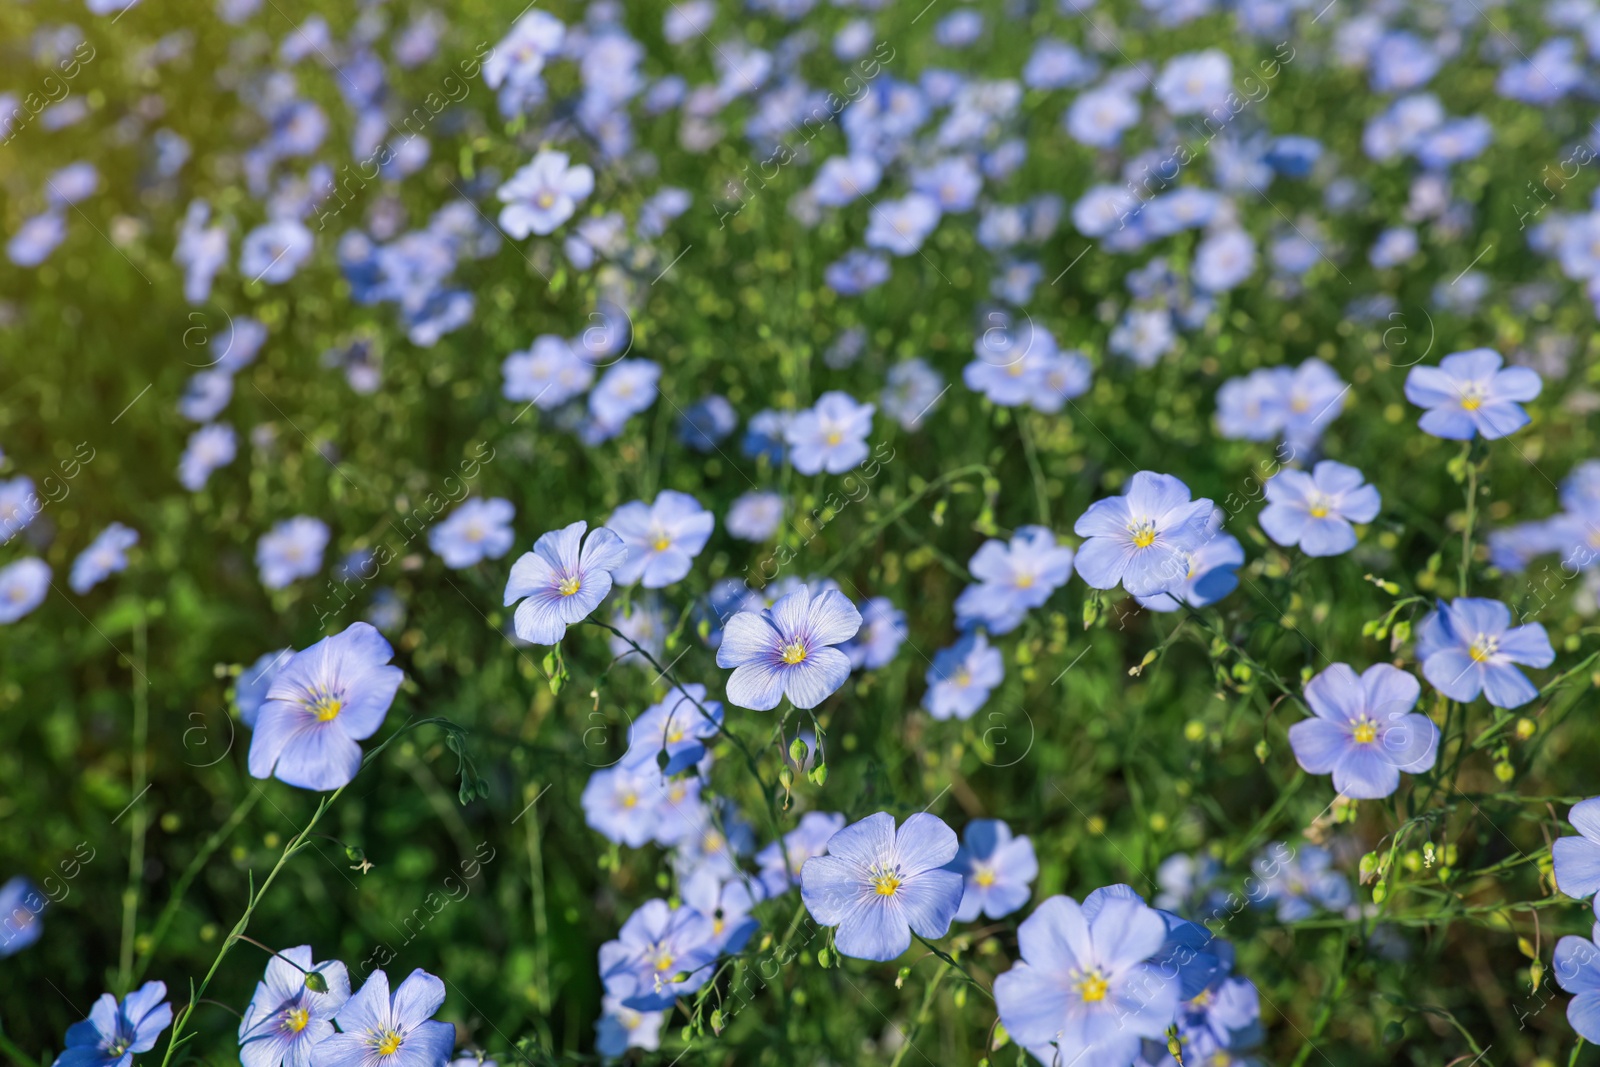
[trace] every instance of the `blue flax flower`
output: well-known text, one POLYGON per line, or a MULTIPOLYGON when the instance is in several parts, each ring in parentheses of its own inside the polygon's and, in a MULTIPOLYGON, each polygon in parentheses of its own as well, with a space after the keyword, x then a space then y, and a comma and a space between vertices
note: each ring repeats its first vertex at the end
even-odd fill
POLYGON ((178 471, 180 483, 193 493, 202 490, 213 471, 232 462, 237 452, 237 441, 234 429, 226 424, 211 424, 195 430, 189 437, 178 471))
POLYGON ((359 991, 347 1000, 334 1019, 341 1032, 329 1037, 316 1047, 318 1067, 445 1067, 455 1046, 455 1026, 432 1018, 443 1004, 446 993, 443 981, 419 968, 413 971, 391 995, 389 981, 383 969, 374 970, 359 991))
POLYGON ((1019 528, 1008 543, 993 539, 984 543, 970 561, 969 568, 979 583, 966 588, 956 600, 955 607, 958 625, 965 627, 982 624, 993 634, 1004 634, 1016 628, 1029 610, 1043 605, 1053 593, 1070 579, 1074 555, 1073 549, 1058 544, 1054 533, 1046 527, 1034 525, 1019 528))
POLYGON ((1286 468, 1265 483, 1266 506, 1259 516, 1260 526, 1275 542, 1286 547, 1298 545, 1307 555, 1317 557, 1339 555, 1355 547, 1358 540, 1352 523, 1369 523, 1377 516, 1381 502, 1379 493, 1373 486, 1365 484, 1360 470, 1331 460, 1323 460, 1316 464, 1311 474, 1286 468))
POLYGON ((1590 1042, 1600 1042, 1600 943, 1600 924, 1596 924, 1593 940, 1577 936, 1565 936, 1558 942, 1552 960, 1555 978, 1560 987, 1574 996, 1567 1009, 1568 1020, 1577 1033, 1590 1042))
POLYGON ((672 490, 663 490, 651 504, 634 501, 616 508, 605 526, 619 536, 627 552, 625 560, 615 571, 615 580, 627 584, 639 581, 647 589, 661 588, 674 584, 688 574, 693 560, 703 549, 714 528, 714 516, 691 495, 672 490))
POLYGON ((1042 903, 1018 929, 1020 961, 994 981, 994 992, 1000 1019, 1012 1038, 1046 1064, 1092 1063, 1100 1067, 1126 1067, 1138 1055, 1141 1039, 1160 1037, 1175 1019, 1180 993, 1178 978, 1153 962, 1167 940, 1167 926, 1160 913, 1133 896, 1100 896, 1079 903, 1068 896, 1053 896, 1042 903))
POLYGON ((955 920, 969 923, 984 915, 997 919, 1016 911, 1026 903, 1031 893, 1031 884, 1038 874, 1038 865, 1030 839, 1025 836, 1014 838, 1008 826, 1000 820, 972 820, 965 829, 963 844, 948 868, 964 877, 964 892, 955 920))
POLYGON ((1173 476, 1144 471, 1133 474, 1125 495, 1094 502, 1076 522, 1074 532, 1088 539, 1078 548, 1074 566, 1091 587, 1108 590, 1121 583, 1130 595, 1145 597, 1182 587, 1190 569, 1187 554, 1202 546, 1214 505, 1209 499, 1191 501, 1189 488, 1173 476))
POLYGON ((249 772, 258 779, 274 776, 291 785, 321 791, 339 788, 354 778, 362 759, 359 742, 371 736, 382 724, 404 676, 400 668, 388 665, 394 651, 380 633, 368 623, 356 622, 342 632, 322 640, 295 655, 278 672, 256 719, 248 760, 249 772))
POLYGON ((717 655, 717 666, 735 669, 726 686, 727 699, 735 706, 759 711, 775 709, 786 695, 796 708, 814 708, 841 686, 851 671, 848 655, 834 647, 849 640, 860 630, 862 616, 844 595, 829 588, 812 597, 808 586, 802 586, 759 612, 743 610, 727 621, 717 655))
POLYGON ((262 583, 268 589, 284 588, 297 579, 314 575, 321 567, 324 552, 330 536, 329 528, 322 520, 308 516, 297 516, 275 524, 257 543, 256 560, 262 583))
POLYGON ((761 491, 751 491, 740 496, 730 506, 725 523, 728 533, 735 538, 759 544, 769 540, 776 532, 783 519, 785 507, 783 497, 776 493, 761 491))
POLYGON ((74 561, 69 578, 69 584, 75 593, 82 595, 112 574, 120 572, 127 567, 126 551, 138 542, 139 534, 134 530, 118 522, 113 522, 102 531, 89 546, 74 561))
POLYGON ((660 752, 666 752, 668 761, 661 774, 671 777, 695 765, 706 755, 706 742, 718 734, 723 715, 721 702, 706 699, 706 688, 696 682, 669 691, 662 701, 652 705, 630 725, 628 762, 655 765, 660 752))
POLYGON ((629 418, 648 409, 656 399, 660 374, 660 365, 648 360, 638 359, 625 359, 611 365, 589 396, 589 411, 598 425, 609 436, 620 429, 629 418))
POLYGON ((547 532, 536 541, 533 551, 523 554, 513 566, 505 588, 504 605, 508 607, 519 601, 513 623, 518 638, 536 644, 557 645, 569 627, 588 616, 612 588, 612 571, 621 566, 627 554, 620 538, 607 528, 597 528, 584 540, 587 524, 581 520, 558 531, 547 532))
POLYGON ((49 565, 36 557, 25 557, 0 569, 0 625, 16 622, 33 611, 41 604, 50 585, 51 571, 49 565))
POLYGON ((64 1049, 54 1062, 54 1067, 130 1067, 134 1054, 149 1051, 173 1019, 171 1004, 164 999, 168 993, 164 982, 152 981, 126 996, 120 1004, 110 993, 102 994, 92 1008, 86 1020, 73 1024, 66 1032, 64 1049))
POLYGON ((502 558, 510 549, 515 538, 510 524, 515 515, 515 507, 503 498, 480 499, 472 498, 463 502, 447 518, 429 529, 429 546, 451 569, 465 569, 483 560, 502 558))
POLYGON ((831 391, 822 395, 812 409, 795 413, 785 429, 790 461, 798 472, 809 475, 821 472, 840 474, 859 466, 869 455, 866 438, 871 429, 875 405, 858 403, 845 392, 831 391))
POLYGON ((1333 868, 1333 855, 1319 846, 1306 844, 1296 852, 1283 843, 1275 843, 1253 862, 1253 869, 1263 886, 1258 905, 1276 904, 1276 915, 1279 922, 1294 923, 1311 917, 1318 907, 1337 912, 1351 904, 1352 892, 1347 876, 1333 868))
POLYGON ((666 902, 655 898, 640 906, 623 925, 616 940, 603 944, 599 953, 599 974, 608 994, 622 997, 622 1005, 642 1012, 670 1009, 678 995, 695 992, 708 980, 717 952, 712 920, 691 907, 670 908, 666 902))
POLYGON ((261 654, 252 664, 241 671, 235 684, 234 699, 241 721, 253 730, 257 718, 278 673, 294 655, 294 650, 289 647, 261 654))
MULTIPOLYGON (((1580 836, 1564 836, 1554 842, 1551 849, 1555 880, 1560 891, 1570 897, 1581 899, 1600 891, 1600 796, 1579 802, 1570 809, 1568 821, 1580 836)), ((1596 915, 1600 918, 1600 898, 1596 898, 1596 915)))
POLYGON ((1330 666, 1305 685, 1305 698, 1315 715, 1289 728, 1290 743, 1301 767, 1310 774, 1332 774, 1334 787, 1345 796, 1356 799, 1377 799, 1390 796, 1399 785, 1400 772, 1421 773, 1434 767, 1439 736, 1438 727, 1426 716, 1412 712, 1421 690, 1415 677, 1388 664, 1374 664, 1358 677, 1353 668, 1341 663, 1330 666))
POLYGON ((841 955, 876 961, 894 960, 910 946, 912 931, 925 938, 940 938, 947 932, 962 900, 962 876, 944 868, 958 852, 957 836, 941 819, 923 812, 910 816, 896 831, 894 816, 881 811, 837 832, 828 842, 827 854, 807 860, 801 870, 802 900, 813 919, 822 925, 836 927, 835 944, 841 955))
POLYGON ((602 1001, 603 1016, 596 1022, 596 1050, 602 1057, 615 1058, 623 1056, 630 1047, 653 1051, 659 1047, 660 1033, 666 1013, 661 1011, 642 1012, 623 1006, 622 998, 607 994, 602 1001))
POLYGON ((1198 609, 1217 602, 1233 592, 1239 584, 1237 570, 1246 560, 1239 540, 1220 530, 1223 513, 1219 508, 1213 512, 1207 527, 1206 539, 1200 547, 1186 553, 1188 571, 1184 581, 1172 591, 1136 598, 1143 608, 1157 612, 1178 611, 1183 602, 1198 609))
POLYGON ((966 633, 951 647, 937 651, 926 675, 927 688, 922 704, 935 719, 946 720, 952 717, 962 720, 969 719, 987 700, 992 690, 1002 682, 1004 676, 1003 661, 1000 651, 990 646, 982 630, 966 633))
POLYGON ((1514 709, 1535 699, 1539 691, 1513 664, 1544 668, 1551 664, 1556 656, 1543 626, 1535 622, 1512 628, 1510 609, 1500 601, 1483 598, 1458 598, 1449 605, 1440 600, 1436 611, 1427 616, 1418 629, 1416 651, 1424 676, 1438 691, 1453 700, 1465 702, 1476 699, 1481 692, 1492 706, 1514 709))
POLYGON ((23 876, 15 876, 0 886, 0 960, 11 956, 35 943, 44 932, 40 916, 48 902, 33 883, 23 876))
POLYGON ((875 597, 868 600, 861 608, 863 624, 856 636, 842 646, 854 669, 877 670, 892 661, 907 636, 906 615, 886 597, 875 597))
POLYGON ((350 997, 350 983, 344 963, 336 961, 314 963, 309 944, 284 950, 270 960, 239 1025, 239 1057, 245 1067, 311 1067, 313 1047, 335 1033, 333 1020, 350 997), (306 971, 318 974, 326 987, 321 992, 308 987, 306 971))
POLYGON ((1429 409, 1418 422, 1421 429, 1434 436, 1454 440, 1468 440, 1478 435, 1490 440, 1506 437, 1531 422, 1520 403, 1535 399, 1543 386, 1537 371, 1522 367, 1502 369, 1503 357, 1492 349, 1482 348, 1446 355, 1438 367, 1412 367, 1405 385, 1406 398, 1414 404, 1429 409))
POLYGON ((681 893, 685 904, 711 919, 715 946, 718 952, 738 953, 761 924, 748 914, 760 897, 761 883, 748 884, 738 876, 725 881, 715 869, 705 865, 683 880, 681 893))

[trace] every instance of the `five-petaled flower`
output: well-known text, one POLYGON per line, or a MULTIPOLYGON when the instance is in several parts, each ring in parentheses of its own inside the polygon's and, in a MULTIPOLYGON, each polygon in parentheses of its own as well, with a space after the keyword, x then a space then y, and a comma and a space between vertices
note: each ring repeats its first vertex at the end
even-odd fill
POLYGON ((1438 367, 1413 366, 1405 384, 1405 396, 1414 404, 1429 409, 1418 422, 1421 429, 1434 436, 1454 440, 1468 440, 1478 435, 1491 440, 1508 436, 1532 421, 1519 403, 1534 400, 1543 386, 1537 371, 1523 367, 1502 368, 1503 357, 1492 349, 1478 348, 1445 356, 1438 367))
POLYGON ((318 1067, 445 1067, 455 1045, 455 1026, 433 1019, 447 995, 443 981, 419 968, 413 971, 391 995, 389 981, 383 969, 374 970, 359 991, 348 999, 334 1019, 341 1032, 332 1035, 317 1046, 318 1067))
POLYGON ((1206 498, 1190 501, 1190 491, 1179 478, 1141 470, 1131 477, 1126 495, 1095 501, 1076 522, 1073 532, 1088 539, 1078 549, 1075 559, 1076 570, 1094 589, 1112 589, 1120 583, 1132 596, 1148 596, 1177 589, 1186 583, 1190 568, 1188 554, 1200 548, 1205 541, 1214 504, 1206 498))
POLYGON ((1315 715, 1289 727, 1289 740, 1300 766, 1310 774, 1331 774, 1335 788, 1352 799, 1376 799, 1390 796, 1398 786, 1401 772, 1420 773, 1434 767, 1439 736, 1438 727, 1426 716, 1412 712, 1422 688, 1415 677, 1388 664, 1374 664, 1360 676, 1349 666, 1338 662, 1311 679, 1305 686, 1305 698, 1315 715))
POLYGON ((560 530, 548 532, 537 539, 533 551, 525 553, 514 563, 504 592, 504 606, 517 605, 513 625, 518 638, 536 644, 553 645, 559 643, 568 628, 588 616, 612 588, 612 572, 623 564, 627 551, 617 534, 601 526, 584 538, 587 523, 581 519, 560 530))
POLYGON ((1425 677, 1437 690, 1453 700, 1468 702, 1482 693, 1492 706, 1514 709, 1535 699, 1539 691, 1513 664, 1544 668, 1554 662, 1555 654, 1543 625, 1534 622, 1511 628, 1511 610, 1501 601, 1483 598, 1458 598, 1448 605, 1441 600, 1436 611, 1427 616, 1418 629, 1416 652, 1425 677))
POLYGON ((786 695, 795 708, 814 708, 842 685, 851 671, 848 655, 834 647, 854 637, 861 625, 861 614, 838 590, 825 589, 813 598, 808 587, 803 585, 760 612, 743 610, 727 621, 716 659, 718 666, 735 669, 726 686, 727 700, 735 706, 759 711, 775 709, 786 695))

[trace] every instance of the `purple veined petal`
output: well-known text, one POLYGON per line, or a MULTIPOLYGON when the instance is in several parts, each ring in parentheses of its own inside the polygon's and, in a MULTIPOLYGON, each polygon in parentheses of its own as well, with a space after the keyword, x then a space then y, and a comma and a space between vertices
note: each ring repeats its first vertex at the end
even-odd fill
POLYGON ((1568 821, 1580 834, 1600 845, 1600 796, 1580 801, 1569 810, 1568 821))
POLYGON ((1575 996, 1569 1003, 1567 1009, 1567 1017, 1574 1030, 1588 1041, 1595 1042, 1600 1041, 1600 991, 1586 991, 1575 996))
POLYGON ((1312 678, 1304 687, 1304 696, 1314 713, 1320 718, 1339 724, 1355 722, 1367 709, 1365 689, 1360 678, 1348 664, 1336 663, 1312 678))
POLYGON ((1423 662, 1423 676, 1440 692, 1454 700, 1466 702, 1476 699, 1483 687, 1483 679, 1476 663, 1465 648, 1449 647, 1435 652, 1423 662))
POLYGON ((1309 774, 1330 774, 1351 743, 1350 735, 1344 727, 1322 718, 1310 718, 1293 724, 1287 731, 1291 747, 1299 765, 1309 774))
POLYGON ((1158 542, 1146 548, 1132 550, 1122 574, 1122 583, 1125 590, 1132 596, 1149 596, 1164 592, 1170 592, 1185 582, 1188 571, 1188 562, 1182 551, 1158 542))
POLYGON ((381 969, 375 969, 368 977, 360 990, 355 993, 334 1019, 340 1029, 349 1035, 357 1035, 364 1030, 381 1030, 390 1028, 391 1020, 389 983, 386 973, 381 969))
POLYGON ((944 870, 924 870, 903 883, 895 895, 903 910, 905 920, 913 931, 925 938, 934 939, 944 936, 948 931, 963 897, 963 880, 960 874, 944 870))
MULTIPOLYGON (((598 570, 610 572, 618 568, 626 557, 626 548, 616 533, 604 527, 600 527, 593 531, 584 544, 578 563, 580 569, 588 573, 598 570)), ((581 522, 573 525, 582 526, 581 522)))
POLYGON ((331 721, 303 728, 289 738, 280 755, 274 773, 276 777, 288 784, 314 791, 329 791, 343 786, 353 779, 361 764, 361 748, 331 721))
POLYGON ((1558 889, 1569 897, 1583 899, 1600 891, 1600 845, 1585 837, 1570 836, 1558 838, 1552 845, 1551 851, 1555 877, 1558 889))
POLYGON ((1407 400, 1418 407, 1433 408, 1456 402, 1459 396, 1454 377, 1437 367, 1416 366, 1410 370, 1404 389, 1407 400))
POLYGON ((392 1001, 395 1022, 402 1027, 413 1027, 432 1017, 443 1004, 446 993, 444 983, 438 978, 419 968, 413 971, 394 992, 392 1001))
POLYGON ((1399 769, 1383 757, 1384 753, 1375 745, 1358 743, 1351 746, 1334 767, 1332 778, 1334 786, 1340 793, 1353 799, 1379 799, 1389 796, 1398 788, 1400 777, 1399 769))
POLYGON ((1419 419, 1418 425, 1426 433, 1447 440, 1469 440, 1478 434, 1478 425, 1467 412, 1457 406, 1432 408, 1419 419))
POLYGON ((775 658, 775 651, 781 642, 781 637, 770 621, 760 612, 744 611, 736 614, 725 623, 716 659, 717 665, 724 668, 739 667, 743 664, 775 658))
POLYGON ((1257 521, 1262 530, 1276 543, 1282 546, 1289 547, 1299 544, 1307 524, 1310 520, 1309 512, 1300 504, 1270 503, 1259 513, 1257 521))
POLYGON ((578 569, 580 558, 580 547, 587 524, 585 520, 579 520, 559 530, 545 533, 535 542, 534 552, 545 559, 556 572, 570 573, 578 569))
POLYGON ((260 779, 270 778, 286 746, 304 725, 302 720, 313 718, 308 715, 287 710, 280 704, 267 704, 260 711, 252 734, 248 760, 249 774, 260 779))
POLYGON ((1531 422, 1531 417, 1518 405, 1509 401, 1493 400, 1484 403, 1470 414, 1485 440, 1497 440, 1511 435, 1531 422))
POLYGON ((275 1012, 262 1020, 271 1027, 240 1038, 239 1057, 243 1067, 280 1067, 295 1042, 290 1036, 284 1033, 275 1012))
POLYGON ((894 817, 886 812, 880 812, 869 816, 836 832, 828 841, 826 854, 839 858, 856 867, 866 869, 889 858, 893 852, 896 837, 894 817))
POLYGON ((810 602, 806 625, 813 639, 827 645, 839 645, 855 636, 861 628, 862 617, 858 609, 839 591, 828 588, 810 602))
MULTIPOLYGON (((1060 1029, 1065 999, 1061 980, 1053 973, 1044 973, 1024 963, 1018 963, 994 980, 994 994, 1001 1022, 1014 1040, 1027 1047, 1048 1046, 1060 1029)), ((1042 1063, 1049 1065, 1055 1049, 1044 1047, 1039 1057, 1042 1063)))
POLYGON ((735 706, 749 710, 763 711, 772 710, 778 706, 784 695, 785 680, 784 673, 770 663, 753 662, 737 667, 726 683, 726 700, 735 706))
POLYGON ((1547 667, 1555 660, 1555 653, 1544 627, 1536 622, 1508 629, 1499 639, 1499 651, 1514 662, 1537 668, 1547 667))
POLYGON ((1090 587, 1103 590, 1115 588, 1121 581, 1127 567, 1129 555, 1133 550, 1131 545, 1119 542, 1114 536, 1095 536, 1084 542, 1074 560, 1075 570, 1090 587))
POLYGON ((804 634, 807 621, 810 612, 811 596, 809 587, 803 585, 775 601, 768 610, 773 627, 786 642, 804 634))
POLYGON ((1125 537, 1131 514, 1127 499, 1123 497, 1112 497, 1093 502, 1078 519, 1074 526, 1074 533, 1081 537, 1125 537))
POLYGON ((885 962, 898 958, 911 945, 911 932, 900 905, 890 899, 874 895, 862 898, 844 917, 835 930, 835 945, 841 953, 854 958, 885 962))
POLYGON ((787 666, 777 671, 781 679, 783 691, 796 708, 807 709, 815 707, 839 689, 848 678, 851 670, 849 657, 837 648, 821 647, 813 650, 802 663, 787 666))
POLYGON ((927 813, 917 813, 907 818, 899 827, 894 844, 895 857, 906 876, 946 865, 955 857, 959 844, 956 834, 942 819, 927 813))
POLYGON ((610 571, 598 569, 583 573, 578 591, 569 596, 562 596, 556 591, 552 597, 556 611, 566 625, 572 625, 587 617, 599 604, 612 589, 613 581, 610 571))
POLYGON ((1420 697, 1421 687, 1415 676, 1392 665, 1380 663, 1369 667, 1360 677, 1365 704, 1375 719, 1388 719, 1410 711, 1420 697))
POLYGON ((1385 759, 1402 771, 1412 774, 1423 773, 1433 768, 1436 760, 1439 735, 1438 727, 1423 714, 1404 714, 1391 717, 1381 726, 1378 740, 1385 759))
POLYGON ((1089 923, 1078 903, 1069 897, 1058 895, 1045 899, 1018 928, 1018 940, 1023 958, 1033 967, 1051 975, 1062 975, 1095 957, 1089 923))
POLYGON ((1125 976, 1114 996, 1116 1030, 1119 1035, 1130 1031, 1139 1038, 1158 1038, 1169 1026, 1178 1008, 1181 987, 1178 979, 1166 975, 1162 968, 1149 964, 1142 964, 1132 968, 1125 976))
POLYGON ((534 551, 523 554, 513 565, 504 593, 504 606, 508 607, 520 599, 552 589, 559 580, 558 573, 544 556, 534 551))
POLYGON ((384 665, 365 672, 351 688, 342 710, 334 720, 345 735, 354 740, 363 740, 371 736, 380 728, 404 679, 404 673, 399 667, 384 665))
POLYGON ((1174 476, 1147 471, 1139 471, 1132 476, 1125 494, 1130 514, 1159 518, 1190 503, 1191 494, 1187 486, 1174 476))
POLYGON ((560 642, 567 629, 567 623, 562 619, 555 593, 543 592, 530 596, 517 605, 513 618, 514 631, 519 638, 530 643, 544 645, 554 645, 560 642))
POLYGON ((1123 970, 1155 955, 1167 937, 1166 923, 1154 909, 1135 899, 1113 899, 1105 903, 1091 925, 1091 934, 1099 962, 1113 970, 1123 970))
POLYGON ((837 856, 815 856, 806 860, 800 871, 802 900, 814 920, 824 925, 837 925, 863 894, 865 888, 859 868, 837 856))
POLYGON ((1562 989, 1572 994, 1593 993, 1600 992, 1600 947, 1588 939, 1571 935, 1560 938, 1553 955, 1552 964, 1553 976, 1562 989))
POLYGON ((1507 663, 1487 662, 1480 666, 1483 694, 1492 706, 1503 708, 1517 708, 1538 698, 1538 690, 1517 668, 1507 663))

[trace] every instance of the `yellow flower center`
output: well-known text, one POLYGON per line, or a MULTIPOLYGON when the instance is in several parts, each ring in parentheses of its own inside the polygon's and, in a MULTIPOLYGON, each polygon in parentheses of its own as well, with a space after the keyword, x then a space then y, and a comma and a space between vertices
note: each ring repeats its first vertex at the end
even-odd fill
POLYGON ((1303 413, 1309 409, 1310 403, 1308 399, 1302 396, 1296 396, 1291 401, 1290 405, 1292 410, 1297 413, 1303 413))
POLYGON ((483 540, 485 533, 484 527, 477 523, 471 523, 466 527, 465 536, 469 541, 476 542, 483 540))
POLYGON ((963 668, 958 671, 952 680, 954 684, 960 687, 966 687, 971 684, 972 679, 970 672, 963 668))
POLYGON ((1364 715, 1357 723, 1353 731, 1353 737, 1356 742, 1362 744, 1369 744, 1375 742, 1377 735, 1377 725, 1364 715))
POLYGON ((658 535, 651 545, 655 552, 663 552, 671 547, 671 541, 666 535, 658 535))
POLYGON ((1013 377, 1019 377, 1023 375, 1026 369, 1022 360, 1018 360, 1007 367, 1008 374, 1013 377))
POLYGON ((803 643, 796 641, 783 647, 781 651, 781 657, 784 664, 795 665, 801 663, 807 658, 808 652, 803 643))
POLYGON ((557 586, 557 590, 560 595, 569 597, 576 594, 581 589, 582 585, 581 580, 575 576, 562 579, 557 586))
POLYGON ((540 193, 536 199, 538 206, 543 209, 548 209, 554 205, 556 198, 554 194, 547 190, 540 193))
POLYGON ((873 884, 877 895, 890 896, 895 894, 902 883, 893 873, 885 872, 873 878, 873 884))
POLYGON ((1465 411, 1476 411, 1482 404, 1482 398, 1476 395, 1469 394, 1463 397, 1461 401, 1461 405, 1465 411))
POLYGON ((666 973, 673 965, 675 961, 673 956, 669 953, 663 951, 657 958, 655 964, 655 970, 659 973, 666 973))
POLYGON ((286 1012, 283 1026, 288 1032, 297 1033, 305 1029, 309 1022, 309 1012, 302 1008, 294 1008, 286 1012))
POLYGON ((1153 522, 1147 520, 1143 520, 1128 526, 1134 545, 1139 548, 1146 548, 1151 546, 1156 539, 1157 535, 1153 522))
POLYGON ((1329 511, 1328 507, 1324 504, 1319 503, 1312 506, 1309 510, 1310 517, 1319 518, 1327 517, 1329 511))
POLYGON ((1015 577, 1014 583, 1018 589, 1025 589, 1029 588, 1034 584, 1035 580, 1034 576, 1027 574, 1022 574, 1015 577))
POLYGON ((1487 661, 1497 652, 1498 642, 1496 638, 1480 634, 1469 647, 1469 654, 1473 661, 1481 663, 1487 661))
POLYGON ((630 790, 623 793, 621 797, 621 803, 624 808, 631 809, 637 806, 638 802, 638 798, 637 794, 630 790))
POLYGON ((980 867, 973 878, 977 884, 985 887, 993 885, 997 879, 994 871, 986 867, 980 867))
POLYGON ((389 1030, 382 1034, 376 1046, 376 1050, 380 1056, 389 1056, 395 1054, 402 1045, 402 1036, 395 1031, 389 1030))
POLYGON ((826 437, 826 443, 830 446, 836 446, 842 442, 842 434, 836 430, 828 433, 826 437))
POLYGON ((336 718, 342 709, 342 701, 334 695, 324 693, 318 695, 310 705, 310 709, 319 721, 328 722, 336 718))
POLYGON ((1077 981, 1076 987, 1082 1001, 1086 1003, 1097 1003, 1104 1000, 1107 996, 1109 991, 1109 983, 1098 969, 1090 972, 1077 981))

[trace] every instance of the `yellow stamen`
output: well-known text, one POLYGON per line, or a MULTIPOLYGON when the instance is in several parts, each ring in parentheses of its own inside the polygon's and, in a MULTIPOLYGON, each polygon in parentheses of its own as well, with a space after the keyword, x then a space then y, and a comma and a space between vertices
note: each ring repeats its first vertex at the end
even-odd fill
POLYGON ((306 1028, 309 1022, 309 1012, 301 1007, 287 1010, 283 1026, 286 1031, 293 1033, 298 1033, 306 1028))
POLYGON ((557 587, 559 594, 563 596, 571 596, 576 594, 581 588, 581 581, 577 576, 561 579, 557 587))
POLYGON ((1465 411, 1476 411, 1482 404, 1482 399, 1474 395, 1470 395, 1462 398, 1461 405, 1465 411))
POLYGON ((1498 644, 1497 639, 1480 634, 1469 646, 1469 654, 1473 661, 1481 663, 1487 661, 1497 652, 1498 644))
POLYGON ((624 808, 631 809, 637 806, 638 802, 638 795, 631 791, 626 791, 621 798, 621 803, 624 808))
POLYGON ((996 880, 996 876, 993 870, 986 868, 981 868, 975 873, 974 880, 978 885, 986 887, 994 884, 996 880))
POLYGON ((1135 546, 1141 548, 1146 548, 1151 546, 1155 540, 1157 535, 1154 529, 1148 526, 1142 526, 1135 531, 1133 539, 1135 546))
POLYGON ((877 895, 890 896, 895 894, 902 882, 894 874, 885 872, 872 879, 877 895))
POLYGON ((656 959, 655 968, 656 971, 662 973, 669 971, 675 961, 671 955, 663 954, 656 959))
POLYGON ((832 431, 826 435, 826 443, 830 446, 836 446, 842 442, 842 434, 838 431, 832 431))
POLYGON ((556 198, 554 194, 548 191, 544 191, 539 194, 536 200, 539 207, 545 209, 552 207, 555 202, 556 198))
POLYGON ((1105 977, 1096 969, 1080 979, 1076 984, 1081 1000, 1086 1003, 1096 1003, 1105 999, 1109 991, 1109 984, 1105 977))
POLYGON ((1035 580, 1034 576, 1027 574, 1017 575, 1014 582, 1017 588, 1024 589, 1030 588, 1034 584, 1035 580))
POLYGON ((320 694, 310 706, 310 710, 314 713, 319 721, 328 722, 336 718, 342 709, 342 701, 331 694, 320 694))
POLYGON ((781 654, 782 661, 787 664, 794 665, 801 663, 807 658, 808 652, 803 643, 796 641, 783 647, 781 654))
POLYGON ((395 1054, 402 1045, 402 1039, 399 1034, 392 1030, 384 1033, 376 1046, 376 1050, 380 1056, 389 1056, 395 1054))
POLYGON ((1316 504, 1309 509, 1309 513, 1311 517, 1320 518, 1326 517, 1330 511, 1324 504, 1316 504))
POLYGON ((1369 744, 1375 742, 1377 735, 1377 727, 1375 723, 1363 716, 1357 723, 1353 732, 1353 737, 1356 742, 1362 744, 1369 744))

